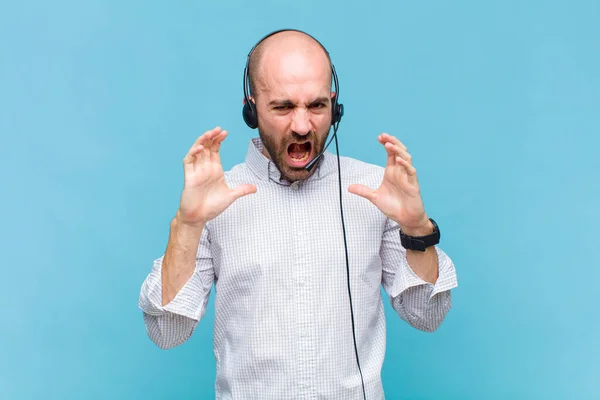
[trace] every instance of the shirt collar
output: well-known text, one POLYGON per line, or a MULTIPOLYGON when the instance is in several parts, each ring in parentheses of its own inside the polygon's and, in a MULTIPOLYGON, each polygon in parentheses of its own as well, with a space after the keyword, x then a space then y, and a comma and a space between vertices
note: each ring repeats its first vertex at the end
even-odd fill
MULTIPOLYGON (((249 168, 262 180, 270 180, 276 183, 287 186, 292 183, 282 178, 280 172, 274 163, 262 153, 263 148, 263 144, 259 137, 254 137, 250 141, 245 161, 249 168)), ((315 166, 313 167, 314 171, 306 181, 318 180, 334 172, 335 172, 335 155, 326 151, 317 162, 315 166)))

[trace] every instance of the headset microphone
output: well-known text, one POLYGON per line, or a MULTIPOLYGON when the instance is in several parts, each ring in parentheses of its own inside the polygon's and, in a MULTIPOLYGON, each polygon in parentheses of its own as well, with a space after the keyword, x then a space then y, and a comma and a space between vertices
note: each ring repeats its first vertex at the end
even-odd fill
POLYGON ((337 125, 337 122, 334 126, 334 132, 331 138, 319 155, 309 162, 304 168, 305 170, 310 171, 326 151, 329 146, 335 137, 337 141, 336 133, 337 134, 338 123, 337 125))

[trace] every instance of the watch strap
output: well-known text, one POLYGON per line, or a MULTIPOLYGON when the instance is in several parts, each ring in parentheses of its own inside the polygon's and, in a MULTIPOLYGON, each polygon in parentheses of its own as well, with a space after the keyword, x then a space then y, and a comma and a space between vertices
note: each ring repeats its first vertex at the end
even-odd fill
POLYGON ((432 223, 434 229, 432 233, 424 236, 410 236, 403 233, 400 228, 400 233, 401 243, 404 248, 408 250, 414 250, 424 252, 427 248, 435 245, 439 243, 441 235, 439 228, 437 224, 433 219, 429 218, 432 223))

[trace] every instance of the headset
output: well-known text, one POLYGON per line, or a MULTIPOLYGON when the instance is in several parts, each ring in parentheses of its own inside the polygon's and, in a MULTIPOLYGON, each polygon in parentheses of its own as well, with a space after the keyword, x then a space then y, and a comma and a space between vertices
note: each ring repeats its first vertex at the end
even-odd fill
POLYGON ((252 54, 256 47, 266 39, 278 33, 286 31, 293 31, 302 33, 313 39, 326 53, 329 59, 332 73, 332 78, 334 85, 335 95, 333 99, 331 124, 334 128, 334 132, 331 138, 320 154, 308 163, 304 168, 309 171, 313 168, 316 163, 325 152, 332 140, 335 139, 336 147, 338 170, 339 190, 341 219, 344 242, 348 291, 350 306, 353 337, 356 360, 361 379, 363 398, 366 400, 366 395, 363 376, 360 364, 356 340, 355 325, 351 293, 348 254, 346 234, 343 212, 342 199, 342 193, 341 172, 339 152, 337 137, 337 130, 342 117, 344 113, 344 109, 343 105, 339 103, 339 86, 338 79, 334 65, 326 48, 315 38, 311 35, 303 31, 296 29, 280 29, 267 34, 254 45, 248 54, 244 71, 244 78, 243 80, 245 100, 242 112, 243 118, 246 124, 252 129, 258 128, 258 116, 255 103, 250 99, 250 92, 249 83, 250 79, 249 72, 249 65, 252 54))
MULTIPOLYGON (((256 47, 266 39, 278 33, 286 31, 293 31, 302 33, 313 39, 326 53, 329 59, 331 60, 329 53, 325 47, 315 38, 309 34, 300 30, 294 29, 280 29, 268 34, 258 41, 252 48, 248 54, 244 71, 244 82, 243 84, 245 100, 242 112, 243 118, 246 124, 252 129, 258 128, 258 116, 255 103, 250 98, 250 90, 249 83, 250 79, 249 72, 249 66, 251 57, 256 47)), ((344 113, 344 105, 339 103, 339 86, 337 74, 334 65, 330 61, 330 65, 332 72, 332 78, 334 85, 335 94, 332 106, 332 115, 331 124, 334 128, 334 133, 329 141, 321 153, 307 164, 304 168, 309 172, 325 152, 333 139, 335 138, 337 147, 337 131, 339 123, 344 113)))
MULTIPOLYGON (((252 130, 258 127, 258 117, 255 104, 249 98, 249 94, 250 90, 249 85, 249 65, 252 53, 258 45, 268 38, 278 33, 286 31, 293 31, 302 33, 308 36, 317 42, 326 53, 329 58, 330 56, 325 47, 316 39, 310 35, 302 31, 295 29, 281 29, 268 34, 258 41, 252 48, 248 54, 245 68, 244 69, 244 90, 245 102, 242 113, 245 122, 252 130)), ((330 63, 335 91, 335 95, 332 108, 332 118, 331 125, 335 126, 335 124, 339 123, 343 115, 343 105, 338 103, 339 91, 338 78, 333 63, 330 63)))

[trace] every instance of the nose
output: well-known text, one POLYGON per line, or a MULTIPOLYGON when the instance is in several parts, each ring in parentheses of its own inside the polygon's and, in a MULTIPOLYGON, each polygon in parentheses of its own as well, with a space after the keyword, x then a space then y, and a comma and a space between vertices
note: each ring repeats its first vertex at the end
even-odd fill
POLYGON ((291 127, 292 131, 300 135, 306 135, 310 133, 311 129, 311 125, 308 110, 297 108, 294 112, 292 119, 291 127))

